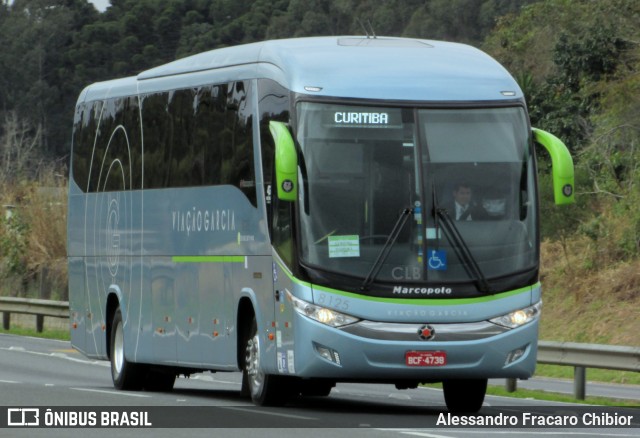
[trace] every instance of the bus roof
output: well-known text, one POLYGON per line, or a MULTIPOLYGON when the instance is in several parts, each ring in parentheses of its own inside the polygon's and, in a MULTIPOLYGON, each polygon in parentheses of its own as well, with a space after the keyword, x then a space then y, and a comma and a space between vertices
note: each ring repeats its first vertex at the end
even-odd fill
MULTIPOLYGON (((162 78, 180 81, 179 75, 193 73, 204 74, 234 67, 241 68, 246 76, 248 67, 255 77, 273 78, 292 91, 311 95, 365 99, 444 102, 451 101, 511 101, 523 98, 523 94, 514 79, 500 64, 484 52, 470 46, 456 43, 403 38, 342 36, 338 37, 320 37, 274 40, 218 49, 191 56, 145 71, 130 81, 140 83, 162 78)), ((113 81, 99 84, 113 90, 113 81)))

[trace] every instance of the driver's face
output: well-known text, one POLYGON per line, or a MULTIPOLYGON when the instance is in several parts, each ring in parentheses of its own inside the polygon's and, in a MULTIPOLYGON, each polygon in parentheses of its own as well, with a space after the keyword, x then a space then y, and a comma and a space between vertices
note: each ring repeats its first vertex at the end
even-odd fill
POLYGON ((457 203, 464 206, 465 205, 469 204, 471 197, 471 189, 468 187, 459 187, 458 189, 454 191, 454 197, 457 203))

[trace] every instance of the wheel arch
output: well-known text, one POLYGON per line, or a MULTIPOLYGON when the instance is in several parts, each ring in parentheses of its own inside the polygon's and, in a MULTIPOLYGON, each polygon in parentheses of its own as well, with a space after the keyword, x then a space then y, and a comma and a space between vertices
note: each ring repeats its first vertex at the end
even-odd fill
POLYGON ((115 292, 111 292, 108 296, 106 305, 105 322, 106 330, 105 335, 106 345, 106 349, 107 357, 111 360, 111 337, 113 318, 116 311, 120 306, 120 300, 115 292))
POLYGON ((237 338, 237 347, 236 351, 237 357, 237 364, 239 369, 243 369, 245 358, 245 352, 244 348, 246 339, 248 338, 251 327, 251 324, 254 318, 257 318, 253 301, 250 296, 242 296, 238 303, 236 316, 237 338))

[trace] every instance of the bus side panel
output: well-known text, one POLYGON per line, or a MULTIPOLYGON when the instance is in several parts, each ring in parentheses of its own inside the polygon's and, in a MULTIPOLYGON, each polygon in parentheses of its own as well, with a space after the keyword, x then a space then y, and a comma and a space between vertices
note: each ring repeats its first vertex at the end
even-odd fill
POLYGON ((82 353, 87 355, 86 338, 86 317, 88 312, 87 301, 87 290, 85 281, 84 242, 84 195, 73 178, 70 177, 67 216, 67 243, 68 265, 68 276, 70 319, 70 327, 71 345, 82 353))
POLYGON ((170 257, 149 257, 145 260, 149 263, 149 283, 145 285, 145 290, 151 295, 147 301, 150 306, 150 334, 145 338, 151 347, 150 356, 150 362, 159 363, 174 363, 176 358, 175 323, 173 317, 175 306, 175 295, 176 275, 173 263, 170 257))
MULTIPOLYGON (((303 287, 292 281, 290 275, 280 263, 274 263, 274 278, 275 288, 277 295, 277 302, 275 303, 276 335, 277 356, 274 364, 268 363, 275 367, 271 371, 281 374, 294 374, 296 371, 295 360, 294 313, 292 306, 287 297, 287 291, 295 293, 297 289, 302 289, 303 287)), ((303 292, 301 296, 306 296, 303 292)))
POLYGON ((70 324, 71 328, 70 333, 71 341, 71 345, 82 353, 86 354, 86 322, 85 318, 86 312, 86 292, 84 272, 84 259, 81 257, 68 257, 68 273, 70 324))
MULTIPOLYGON (((123 276, 110 285, 109 294, 118 298, 118 302, 124 319, 124 327, 125 357, 131 362, 148 362, 150 348, 144 340, 145 328, 150 320, 151 306, 147 297, 147 292, 143 287, 143 264, 140 255, 140 249, 135 249, 132 256, 122 263, 123 276)), ((109 338, 105 338, 105 343, 109 342, 109 338)), ((105 314, 105 322, 109 316, 105 314)), ((131 234, 138 234, 136 231, 131 234)))
POLYGON ((125 326, 125 340, 128 351, 127 357, 133 362, 148 363, 152 362, 152 306, 149 282, 150 274, 149 263, 150 259, 141 254, 142 241, 140 244, 140 249, 136 249, 131 261, 131 283, 128 296, 123 295, 123 299, 120 303, 121 309, 126 307, 127 315, 127 326, 125 326))
POLYGON ((235 263, 226 261, 227 257, 223 257, 214 261, 195 263, 183 263, 176 266, 177 277, 176 298, 176 323, 177 359, 178 363, 188 366, 202 366, 223 369, 229 367, 228 351, 230 338, 227 328, 232 316, 226 311, 227 293, 230 289, 229 285, 231 266, 235 263))
POLYGON ((177 361, 182 364, 196 366, 201 364, 202 358, 202 350, 201 339, 198 325, 200 321, 199 315, 201 306, 203 304, 200 300, 203 285, 200 280, 200 275, 204 270, 202 264, 195 264, 182 264, 176 267, 177 278, 176 279, 176 295, 174 312, 175 316, 176 344, 177 361))
POLYGON ((235 333, 233 329, 236 303, 229 294, 244 287, 252 288, 269 278, 270 269, 255 271, 247 269, 247 256, 269 253, 263 211, 253 206, 241 191, 229 184, 209 187, 195 187, 145 191, 144 206, 144 241, 145 257, 150 260, 147 289, 151 295, 153 362, 164 364, 177 364, 199 368, 235 369, 237 362, 235 333), (237 275, 237 280, 231 281, 237 275))
POLYGON ((248 297, 252 300, 260 337, 261 353, 261 363, 264 364, 266 372, 272 372, 276 361, 275 340, 274 291, 272 257, 268 256, 251 256, 245 258, 245 263, 234 263, 229 265, 230 282, 233 298, 231 306, 226 309, 233 328, 230 334, 230 347, 226 351, 226 361, 231 364, 237 365, 236 356, 238 331, 242 328, 238 326, 239 322, 235 320, 239 301, 244 297, 248 297))
POLYGON ((110 322, 107 313, 107 300, 112 293, 117 299, 122 314, 125 332, 125 352, 129 360, 135 361, 135 344, 138 339, 141 325, 141 313, 142 287, 140 254, 141 250, 140 231, 141 220, 139 207, 133 207, 141 205, 141 192, 126 191, 124 192, 105 192, 91 193, 86 196, 84 238, 85 252, 91 256, 85 258, 85 271, 87 298, 87 333, 86 348, 87 354, 107 359, 107 326, 110 322))
POLYGON ((198 283, 196 293, 191 294, 193 305, 197 306, 198 318, 198 332, 197 342, 192 343, 197 347, 198 358, 202 363, 215 368, 223 368, 229 364, 224 357, 229 342, 227 328, 230 315, 225 311, 226 292, 228 288, 228 279, 226 275, 226 263, 204 263, 197 265, 198 270, 197 275, 198 283))

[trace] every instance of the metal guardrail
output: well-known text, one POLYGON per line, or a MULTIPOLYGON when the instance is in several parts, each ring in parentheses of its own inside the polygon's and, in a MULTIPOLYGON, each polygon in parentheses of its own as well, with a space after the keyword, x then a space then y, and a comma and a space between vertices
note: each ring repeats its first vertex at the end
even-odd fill
POLYGON ((543 364, 574 366, 574 398, 584 400, 586 393, 586 368, 596 368, 636 372, 640 372, 640 347, 620 346, 566 342, 539 341, 537 362, 543 364))
MULTIPOLYGON (((586 394, 586 368, 596 368, 627 371, 640 372, 640 347, 618 346, 565 342, 539 341, 537 362, 543 364, 550 364, 574 367, 574 395, 576 399, 584 399, 586 394)), ((19 313, 36 315, 37 332, 41 332, 43 328, 43 321, 45 316, 64 318, 69 318, 69 303, 65 301, 55 301, 39 299, 30 299, 10 297, 0 297, 0 310, 3 314, 3 328, 7 331, 10 327, 10 313, 19 313)), ((506 385, 507 391, 515 391, 517 384, 516 379, 507 379, 506 385)))
POLYGON ((3 330, 10 330, 10 315, 13 313, 36 315, 36 328, 37 332, 43 332, 44 316, 63 318, 69 318, 69 305, 68 301, 55 301, 40 299, 35 299, 12 297, 0 297, 0 310, 3 314, 3 330))
POLYGON ((539 341, 538 346, 538 363, 575 366, 589 368, 599 368, 617 370, 640 372, 640 347, 634 347, 566 342, 539 341))

